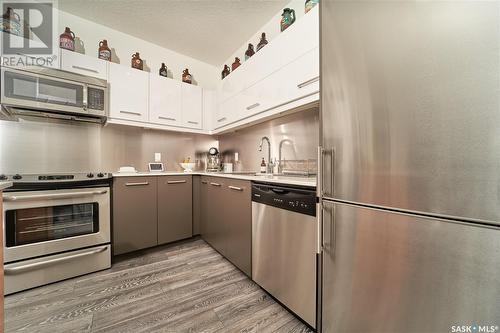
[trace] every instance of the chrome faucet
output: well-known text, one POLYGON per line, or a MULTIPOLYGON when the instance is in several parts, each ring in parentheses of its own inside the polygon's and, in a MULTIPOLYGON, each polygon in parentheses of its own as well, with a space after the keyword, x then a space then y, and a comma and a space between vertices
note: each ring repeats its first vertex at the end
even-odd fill
POLYGON ((294 144, 292 140, 288 139, 284 139, 280 141, 279 148, 279 155, 277 163, 278 163, 278 174, 281 174, 283 171, 284 164, 282 161, 282 148, 284 143, 286 143, 292 145, 294 144))
POLYGON ((271 160, 271 144, 269 138, 266 136, 265 136, 261 138, 261 141, 259 147, 259 151, 262 151, 262 148, 264 141, 267 141, 268 147, 268 156, 267 169, 267 173, 268 173, 272 174, 273 172, 274 165, 271 160))

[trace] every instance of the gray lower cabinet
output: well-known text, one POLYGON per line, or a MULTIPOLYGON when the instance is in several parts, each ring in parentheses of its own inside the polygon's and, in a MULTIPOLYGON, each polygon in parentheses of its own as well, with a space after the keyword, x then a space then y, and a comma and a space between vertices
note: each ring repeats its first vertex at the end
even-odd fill
POLYGON ((224 201, 223 195, 224 193, 224 186, 225 182, 223 178, 209 177, 208 180, 208 185, 206 203, 206 207, 205 231, 204 237, 207 242, 219 252, 226 257, 226 244, 225 239, 226 239, 224 223, 224 210, 228 203, 224 201))
POLYGON ((156 177, 119 177, 114 179, 113 186, 113 248, 114 254, 121 254, 157 245, 157 182, 156 177))
POLYGON ((200 201, 201 223, 200 229, 203 239, 250 277, 251 270, 251 182, 220 177, 201 177, 200 201))
POLYGON ((190 176, 157 176, 158 182, 158 244, 162 244, 190 237, 194 234, 192 229, 193 221, 193 191, 192 177, 190 176))
POLYGON ((225 185, 224 194, 225 202, 230 203, 226 205, 223 213, 224 217, 224 224, 227 236, 226 243, 226 256, 231 262, 249 276, 251 276, 251 246, 252 242, 251 199, 251 182, 247 181, 228 179, 225 185))

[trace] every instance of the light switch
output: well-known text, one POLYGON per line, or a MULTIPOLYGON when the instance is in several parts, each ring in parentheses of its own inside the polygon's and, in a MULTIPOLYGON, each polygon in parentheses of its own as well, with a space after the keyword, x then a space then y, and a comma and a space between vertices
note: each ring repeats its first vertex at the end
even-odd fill
POLYGON ((155 162, 161 162, 161 153, 156 153, 154 154, 155 158, 155 162))

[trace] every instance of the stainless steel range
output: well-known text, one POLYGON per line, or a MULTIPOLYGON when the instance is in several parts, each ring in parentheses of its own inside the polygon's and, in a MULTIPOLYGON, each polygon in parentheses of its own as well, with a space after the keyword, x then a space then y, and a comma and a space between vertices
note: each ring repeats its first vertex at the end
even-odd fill
POLYGON ((14 185, 3 193, 4 235, 4 253, 5 295, 53 282, 111 267, 110 228, 110 195, 111 173, 82 173, 80 174, 18 175, 0 175, 0 179, 13 181, 14 185))

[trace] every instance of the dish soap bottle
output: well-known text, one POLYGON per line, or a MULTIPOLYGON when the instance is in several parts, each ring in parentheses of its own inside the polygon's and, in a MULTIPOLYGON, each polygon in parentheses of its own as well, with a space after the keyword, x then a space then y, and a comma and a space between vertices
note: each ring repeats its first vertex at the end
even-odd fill
POLYGON ((266 173, 266 164, 264 158, 262 158, 260 169, 261 174, 262 173, 266 173))

